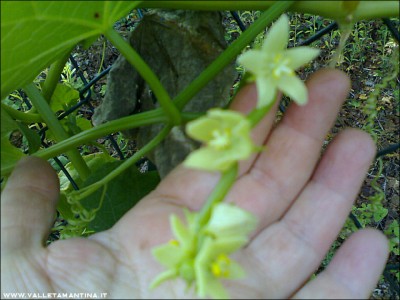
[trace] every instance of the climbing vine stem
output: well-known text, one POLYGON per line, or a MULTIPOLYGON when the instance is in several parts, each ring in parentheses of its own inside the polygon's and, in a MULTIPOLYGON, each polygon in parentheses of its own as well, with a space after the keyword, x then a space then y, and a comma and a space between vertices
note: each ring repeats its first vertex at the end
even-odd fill
POLYGON ((173 125, 180 125, 181 121, 181 116, 179 111, 173 102, 165 89, 157 77, 154 73, 141 57, 114 29, 110 29, 105 32, 105 35, 121 53, 126 59, 137 71, 142 77, 149 85, 156 97, 161 107, 164 111, 168 118, 169 122, 173 125))

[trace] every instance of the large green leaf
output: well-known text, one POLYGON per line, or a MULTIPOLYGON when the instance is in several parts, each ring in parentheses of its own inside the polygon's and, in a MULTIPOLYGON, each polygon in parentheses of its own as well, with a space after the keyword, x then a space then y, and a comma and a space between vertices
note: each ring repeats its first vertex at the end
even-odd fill
POLYGON ((76 104, 78 99, 79 99, 79 92, 75 89, 64 84, 62 84, 58 83, 51 97, 50 104, 50 108, 55 112, 69 108, 76 104))
MULTIPOLYGON (((137 168, 133 167, 124 172, 114 179, 109 182, 106 189, 101 207, 97 212, 95 218, 89 223, 88 228, 97 232, 105 230, 110 228, 130 209, 141 199, 153 190, 158 184, 160 180, 158 172, 154 171, 144 173, 140 173, 137 168)), ((105 164, 89 177, 84 186, 94 183, 108 174, 123 162, 119 161, 105 164)), ((103 193, 102 188, 80 202, 88 210, 99 208, 99 203, 103 193)))
POLYGON ((117 20, 125 15, 141 1, 1 1, 1 99, 7 96, 10 92, 27 84, 33 80, 38 73, 60 57, 69 51, 79 42, 93 38, 109 29, 117 20))

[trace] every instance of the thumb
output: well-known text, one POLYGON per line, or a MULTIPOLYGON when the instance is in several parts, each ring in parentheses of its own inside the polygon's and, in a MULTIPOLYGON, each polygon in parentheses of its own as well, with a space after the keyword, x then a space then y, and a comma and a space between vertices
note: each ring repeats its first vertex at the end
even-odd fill
POLYGON ((29 157, 21 160, 17 165, 8 180, 5 188, 1 195, 1 253, 5 254, 22 249, 42 247, 49 233, 50 228, 54 219, 55 208, 59 194, 59 183, 58 178, 55 172, 47 162, 39 158, 33 157, 29 157))

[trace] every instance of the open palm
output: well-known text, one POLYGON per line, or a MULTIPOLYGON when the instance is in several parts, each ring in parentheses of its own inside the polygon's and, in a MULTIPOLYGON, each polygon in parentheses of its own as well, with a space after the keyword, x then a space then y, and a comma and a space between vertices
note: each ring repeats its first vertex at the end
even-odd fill
MULTIPOLYGON (((366 298, 375 285, 383 268, 388 252, 386 238, 377 231, 369 229, 357 232, 343 245, 325 271, 310 282, 310 277, 317 268, 345 221, 375 152, 374 144, 367 134, 350 128, 339 134, 320 158, 321 146, 349 89, 349 81, 343 73, 333 70, 318 71, 308 82, 309 102, 304 108, 291 104, 280 124, 274 124, 276 110, 265 117, 253 131, 254 142, 266 145, 266 150, 241 165, 239 177, 227 197, 227 201, 233 202, 256 215, 259 220, 258 228, 245 248, 234 254, 234 259, 240 263, 248 275, 244 280, 231 280, 224 283, 232 298, 366 298)), ((58 179, 48 163, 36 158, 29 158, 22 161, 15 169, 8 182, 1 199, 1 292, 34 292, 39 293, 66 292, 107 293, 107 298, 194 298, 193 290, 186 292, 186 285, 179 280, 168 281, 152 291, 148 289, 150 283, 163 269, 151 255, 151 248, 172 239, 169 223, 169 214, 182 215, 182 208, 199 209, 217 182, 220 175, 178 167, 165 178, 156 189, 131 210, 111 229, 91 236, 55 242, 48 247, 43 246, 53 220, 58 192, 58 179)), ((253 84, 241 90, 231 107, 247 114, 256 103, 256 92, 253 84)))

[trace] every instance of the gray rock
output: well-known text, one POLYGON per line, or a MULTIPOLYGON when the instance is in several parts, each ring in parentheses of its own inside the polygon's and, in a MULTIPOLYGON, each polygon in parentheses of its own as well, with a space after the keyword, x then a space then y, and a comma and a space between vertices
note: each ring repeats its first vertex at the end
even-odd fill
MULTIPOLYGON (((130 35, 129 42, 156 74, 172 99, 176 96, 196 78, 226 47, 221 13, 216 12, 182 11, 156 10, 146 15, 136 29, 130 35)), ((93 117, 94 125, 135 113, 146 111, 159 106, 149 87, 125 58, 121 55, 114 64, 108 76, 107 89, 105 97, 101 105, 97 108, 93 117)), ((173 128, 169 136, 148 156, 158 168, 160 176, 164 177, 192 151, 200 145, 186 136, 183 126, 173 128)), ((183 111, 198 112, 203 112, 212 107, 223 106, 227 104, 229 100, 231 87, 236 77, 233 64, 227 67, 213 80, 189 101, 183 111)), ((153 125, 134 130, 130 130, 123 133, 128 137, 136 140, 140 148, 150 141, 161 129, 163 125, 153 125)))

